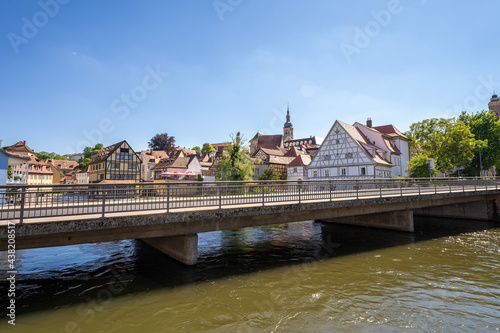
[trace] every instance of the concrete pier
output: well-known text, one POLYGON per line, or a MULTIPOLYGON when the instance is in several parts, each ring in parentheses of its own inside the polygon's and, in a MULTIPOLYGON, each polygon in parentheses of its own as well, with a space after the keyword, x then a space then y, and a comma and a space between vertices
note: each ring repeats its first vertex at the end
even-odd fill
POLYGON ((171 257, 187 265, 194 265, 197 263, 198 251, 198 234, 189 234, 191 235, 169 236, 165 237, 145 238, 141 239, 141 240, 171 257))
POLYGON ((321 220, 322 222, 344 224, 370 227, 402 231, 413 232, 414 230, 413 210, 405 210, 403 211, 397 211, 381 213, 360 215, 348 216, 340 218, 321 220))

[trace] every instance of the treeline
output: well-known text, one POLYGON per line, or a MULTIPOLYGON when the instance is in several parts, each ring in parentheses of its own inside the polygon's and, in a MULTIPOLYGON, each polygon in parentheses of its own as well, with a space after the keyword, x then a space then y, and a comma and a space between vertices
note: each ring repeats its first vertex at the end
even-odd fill
POLYGON ((411 158, 408 169, 411 177, 429 177, 430 173, 427 163, 428 159, 433 158, 435 168, 431 172, 434 176, 438 171, 450 175, 457 176, 459 171, 461 176, 479 176, 481 170, 488 170, 495 166, 500 165, 500 122, 495 121, 495 115, 488 111, 484 110, 480 112, 470 114, 464 111, 458 118, 438 118, 426 119, 420 122, 412 124, 409 131, 405 133, 411 140, 410 145, 410 152, 411 158))

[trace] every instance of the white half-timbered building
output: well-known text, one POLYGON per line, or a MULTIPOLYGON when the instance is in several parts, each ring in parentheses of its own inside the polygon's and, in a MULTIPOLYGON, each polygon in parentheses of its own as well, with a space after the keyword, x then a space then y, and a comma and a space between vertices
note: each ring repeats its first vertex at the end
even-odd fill
POLYGON ((332 127, 308 168, 309 179, 348 179, 371 178, 392 178, 394 165, 391 161, 402 155, 395 145, 391 137, 371 128, 371 119, 367 126, 357 123, 353 126, 337 120, 332 127))

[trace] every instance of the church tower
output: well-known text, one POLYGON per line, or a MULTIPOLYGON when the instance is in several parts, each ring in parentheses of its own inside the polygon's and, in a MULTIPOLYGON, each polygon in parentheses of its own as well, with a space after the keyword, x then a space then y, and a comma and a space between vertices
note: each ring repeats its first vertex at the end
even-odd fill
POLYGON ((490 112, 494 113, 496 117, 497 122, 500 118, 500 100, 498 96, 494 92, 492 97, 488 105, 490 112))
POLYGON ((293 140, 293 126, 291 122, 290 121, 289 106, 287 106, 287 112, 286 121, 283 128, 283 143, 287 142, 288 141, 293 140))

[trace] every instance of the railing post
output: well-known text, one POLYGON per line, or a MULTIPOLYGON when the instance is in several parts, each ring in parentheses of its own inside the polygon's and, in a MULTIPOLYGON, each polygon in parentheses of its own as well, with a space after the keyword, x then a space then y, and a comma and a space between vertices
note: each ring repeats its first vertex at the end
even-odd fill
POLYGON ((26 189, 27 188, 23 187, 21 189, 21 199, 20 216, 20 220, 19 224, 23 224, 24 215, 25 201, 26 189))
POLYGON ((400 185, 400 195, 402 198, 403 194, 403 189, 402 191, 403 185, 403 181, 401 181, 403 180, 399 181, 400 185))
POLYGON ((329 184, 329 191, 330 201, 332 201, 332 182, 330 179, 329 184))
POLYGON ((299 183, 298 188, 298 193, 299 201, 299 205, 301 202, 301 183, 299 183))
POLYGON ((382 183, 379 183, 380 187, 380 198, 382 198, 382 183))
POLYGON ((436 195, 437 193, 437 182, 434 182, 435 192, 436 195))
POLYGON ((170 185, 171 184, 167 183, 167 214, 169 213, 170 203, 170 185))
POLYGON ((356 199, 359 199, 359 189, 360 187, 358 183, 358 180, 355 180, 356 194, 356 199))
POLYGON ((421 194, 421 186, 420 181, 419 183, 417 179, 418 185, 418 191, 419 197, 421 194))
POLYGON ((101 188, 102 192, 102 218, 106 217, 105 216, 105 194, 104 187, 101 188))
POLYGON ((219 183, 218 189, 219 189, 218 193, 219 191, 219 209, 221 209, 222 193, 221 189, 221 185, 219 183))

